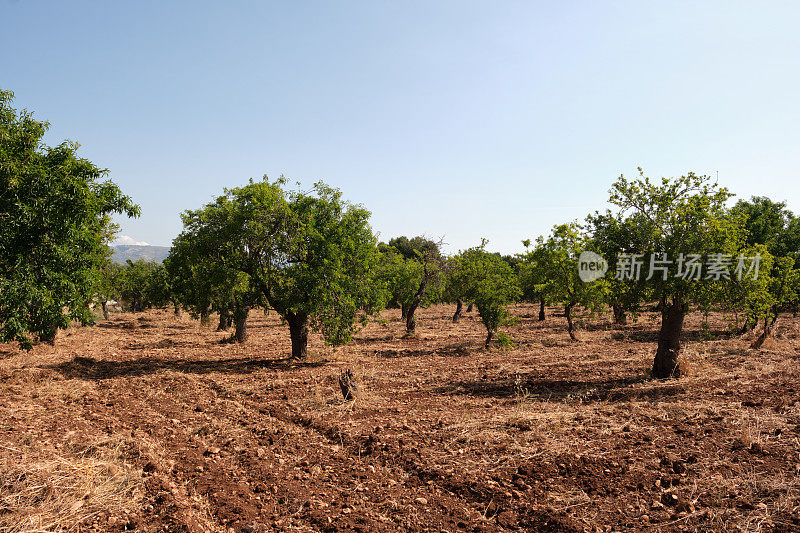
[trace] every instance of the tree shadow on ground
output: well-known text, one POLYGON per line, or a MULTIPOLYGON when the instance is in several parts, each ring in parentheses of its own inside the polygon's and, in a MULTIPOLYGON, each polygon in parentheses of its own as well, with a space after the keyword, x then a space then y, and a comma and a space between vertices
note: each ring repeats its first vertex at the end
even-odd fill
POLYGON ((95 327, 103 329, 137 329, 137 324, 132 321, 120 320, 122 319, 111 322, 104 322, 95 324, 94 328, 95 327))
POLYGON ((365 345, 374 343, 378 343, 389 342, 395 340, 395 335, 388 333, 390 334, 373 336, 356 337, 352 338, 350 342, 354 345, 365 345))
POLYGON ((325 365, 329 361, 302 362, 291 358, 281 359, 233 358, 226 359, 189 361, 181 359, 165 359, 148 357, 127 361, 119 361, 99 360, 89 357, 76 356, 73 360, 56 365, 43 366, 42 368, 55 370, 68 379, 101 380, 122 377, 140 376, 167 371, 172 371, 190 374, 225 373, 234 374, 247 374, 261 369, 278 370, 284 371, 303 368, 313 368, 325 365))
POLYGON ((262 322, 252 323, 248 322, 247 327, 248 330, 269 329, 280 328, 284 328, 288 329, 288 325, 284 323, 279 322, 269 323, 262 322))
MULTIPOLYGON (((158 341, 150 342, 130 342, 125 345, 125 349, 130 350, 143 350, 162 349, 180 347, 198 347, 204 345, 200 343, 192 341, 176 341, 169 338, 165 338, 158 341)), ((207 345, 216 344, 216 342, 203 343, 207 345)))
MULTIPOLYGON (((738 336, 738 333, 730 331, 729 329, 715 329, 711 330, 695 329, 684 329, 681 335, 681 342, 701 342, 711 340, 727 340, 738 336)), ((653 343, 658 342, 659 330, 654 330, 640 329, 638 330, 615 330, 616 334, 625 340, 634 342, 653 343)))
POLYGON ((686 391, 682 384, 653 381, 654 387, 635 388, 631 386, 650 381, 649 376, 643 375, 592 381, 588 380, 555 380, 536 378, 523 375, 500 380, 488 380, 456 381, 435 389, 434 392, 453 395, 466 395, 482 397, 505 398, 515 397, 525 401, 569 403, 573 402, 590 403, 599 401, 620 402, 632 400, 643 400, 656 401, 682 394, 686 391))
POLYGON ((471 355, 474 351, 471 352, 466 346, 459 345, 440 348, 418 349, 405 348, 376 350, 373 352, 375 356, 386 358, 395 358, 418 357, 430 356, 445 357, 463 357, 471 355))

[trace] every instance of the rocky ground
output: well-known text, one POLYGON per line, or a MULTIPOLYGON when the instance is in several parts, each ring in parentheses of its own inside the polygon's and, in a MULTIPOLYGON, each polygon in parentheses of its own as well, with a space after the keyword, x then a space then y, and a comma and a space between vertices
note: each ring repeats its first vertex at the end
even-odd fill
POLYGON ((518 344, 512 350, 482 349, 484 331, 475 313, 453 325, 450 306, 421 310, 416 337, 405 338, 398 311, 391 310, 360 332, 349 346, 333 350, 314 337, 308 362, 290 361, 288 328, 275 315, 251 314, 250 339, 244 346, 224 342, 228 334, 161 310, 138 314, 117 314, 93 327, 63 331, 55 346, 38 346, 28 353, 0 344, 0 531, 190 531, 195 532, 344 531, 796 531, 800 530, 800 368, 800 318, 780 317, 776 336, 757 351, 749 348, 752 339, 728 333, 731 316, 712 315, 706 328, 697 314, 686 322, 685 376, 668 382, 648 379, 659 319, 647 312, 636 322, 616 329, 605 319, 586 319, 580 342, 569 342, 564 317, 552 316, 539 323, 535 306, 519 305, 513 309, 520 318, 510 332, 518 344), (343 369, 352 369, 361 393, 354 401, 344 401, 337 380, 343 369))

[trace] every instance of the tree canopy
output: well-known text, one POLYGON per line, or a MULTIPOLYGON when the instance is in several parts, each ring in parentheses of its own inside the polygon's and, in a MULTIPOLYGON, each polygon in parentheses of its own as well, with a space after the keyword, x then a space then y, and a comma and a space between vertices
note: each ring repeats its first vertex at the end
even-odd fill
POLYGON ((480 245, 463 251, 452 259, 449 285, 453 291, 466 301, 472 302, 476 305, 483 324, 487 332, 485 347, 489 347, 492 340, 500 327, 513 324, 513 319, 506 306, 522 296, 517 276, 510 264, 498 254, 488 252, 484 249, 488 241, 484 240, 480 245))
POLYGON ((110 241, 115 228, 110 216, 115 213, 138 217, 139 209, 112 181, 102 179, 109 173, 77 155, 78 144, 68 140, 50 148, 42 140, 50 124, 34 119, 31 113, 12 108, 13 93, 0 90, 0 341, 17 341, 25 348, 32 346, 33 336, 52 343, 58 329, 67 327, 72 319, 86 324, 92 321, 90 307, 98 274, 107 256, 106 243, 110 241))
MULTIPOLYGON (((658 182, 652 182, 639 168, 639 174, 633 181, 620 176, 611 189, 610 202, 620 207, 620 215, 634 217, 640 240, 638 254, 650 259, 649 277, 657 266, 657 272, 649 281, 662 309, 662 325, 652 372, 655 377, 679 376, 680 339, 684 318, 692 303, 707 302, 725 293, 719 289, 731 279, 722 275, 723 261, 729 262, 743 246, 745 233, 741 218, 732 216, 726 206, 726 202, 732 195, 727 189, 720 187, 708 177, 692 173, 673 179, 663 178, 658 182), (702 271, 702 267, 712 263, 716 257, 720 275, 714 276, 702 271)), ((617 261, 617 269, 625 275, 642 266, 635 255, 630 255, 624 265, 617 261)))
POLYGON ((369 225, 369 211, 342 200, 340 191, 318 181, 309 192, 286 189, 286 179, 271 180, 265 178, 231 190, 200 210, 187 212, 184 216, 184 234, 191 240, 201 239, 215 251, 212 262, 230 272, 246 276, 241 282, 264 297, 266 303, 280 314, 289 324, 293 357, 302 358, 306 356, 309 328, 320 332, 329 344, 338 345, 348 342, 359 322, 383 307, 386 293, 376 279, 378 259, 377 241, 369 225))

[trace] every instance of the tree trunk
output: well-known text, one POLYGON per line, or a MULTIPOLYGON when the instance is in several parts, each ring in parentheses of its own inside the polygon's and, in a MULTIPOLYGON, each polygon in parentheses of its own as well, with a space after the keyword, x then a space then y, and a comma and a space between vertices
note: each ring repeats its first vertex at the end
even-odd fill
POLYGON ((173 300, 174 316, 179 317, 180 317, 180 306, 178 302, 174 301, 173 300))
POLYGON ((540 321, 544 321, 546 317, 545 316, 545 301, 544 297, 540 297, 540 306, 538 320, 540 321))
POLYGON ((401 317, 404 321, 407 317, 408 311, 408 307, 404 304, 401 304, 401 317))
POLYGON ((761 348, 764 342, 772 335, 773 327, 776 322, 777 318, 777 313, 773 314, 771 319, 765 316, 764 323, 764 329, 761 335, 752 343, 751 348, 756 349, 761 348))
POLYGON ((210 308, 206 307, 201 310, 200 315, 200 322, 202 326, 207 326, 210 322, 210 314, 209 309, 210 308))
POLYGON ((408 308, 406 318, 406 322, 407 334, 414 334, 415 330, 416 323, 415 316, 415 312, 418 307, 418 302, 413 302, 408 308))
POLYGON ((574 303, 570 303, 565 306, 565 315, 567 319, 568 325, 568 331, 570 338, 574 341, 578 340, 575 334, 575 330, 572 318, 571 311, 575 304, 574 303))
POLYGON ((752 319, 749 317, 745 317, 745 320, 740 332, 742 335, 754 329, 757 324, 757 320, 752 319))
POLYGON ((453 323, 457 323, 461 317, 462 313, 463 302, 459 297, 456 302, 457 302, 456 310, 454 314, 452 319, 453 323))
POLYGON ((485 349, 489 349, 490 343, 493 338, 493 336, 494 332, 491 330, 487 328, 487 336, 485 342, 485 349))
POLYGON ((473 310, 473 303, 470 303, 467 308, 467 313, 471 313, 473 310))
POLYGON ((105 320, 109 320, 109 313, 107 305, 107 301, 103 300, 101 303, 101 306, 103 314, 105 320))
POLYGON ((661 301, 662 315, 662 323, 658 339, 658 346, 652 370, 653 376, 660 379, 672 377, 680 377, 679 358, 681 346, 680 341, 684 319, 686 311, 686 307, 681 300, 674 300, 671 304, 661 301))
POLYGON ((423 277, 411 303, 408 308, 407 313, 406 320, 407 334, 413 334, 415 331, 416 322, 415 317, 415 312, 421 303, 425 293, 429 279, 428 272, 426 267, 423 277))
POLYGON ((234 321, 235 325, 234 340, 239 343, 242 343, 246 341, 248 336, 246 323, 249 312, 249 307, 245 307, 234 310, 234 321))
POLYGON ((231 324, 231 320, 230 313, 227 308, 219 310, 219 320, 218 324, 217 331, 224 331, 228 329, 231 324))
POLYGON ((341 373, 338 380, 344 399, 348 401, 353 400, 358 396, 358 386, 350 369, 347 369, 341 373))
POLYGON ((623 325, 627 324, 627 314, 623 306, 615 302, 612 306, 614 319, 614 323, 619 325, 623 325))
POLYGON ((297 359, 305 359, 307 356, 308 332, 308 316, 304 313, 296 313, 289 311, 286 314, 286 318, 289 325, 292 348, 292 358, 297 359))

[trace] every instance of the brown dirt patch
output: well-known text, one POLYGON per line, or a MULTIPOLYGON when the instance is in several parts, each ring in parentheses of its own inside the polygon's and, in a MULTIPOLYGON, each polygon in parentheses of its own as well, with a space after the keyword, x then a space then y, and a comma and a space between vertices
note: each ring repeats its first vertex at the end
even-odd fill
POLYGON ((421 311, 416 337, 404 338, 398 311, 386 311, 384 323, 372 323, 348 346, 334 351, 314 337, 308 363, 290 361, 288 330, 274 315, 251 314, 249 342, 241 346, 219 342, 227 336, 165 311, 117 315, 93 328, 75 328, 62 333, 54 347, 38 346, 28 354, 0 344, 0 531, 287 531, 635 531, 800 530, 800 384, 798 367, 800 319, 781 317, 775 339, 761 350, 749 350, 750 340, 726 333, 727 317, 714 314, 706 330, 697 315, 687 320, 686 377, 668 382, 648 379, 658 321, 647 312, 636 323, 618 329, 601 320, 588 321, 580 343, 569 342, 563 317, 537 322, 535 306, 519 305, 513 310, 521 318, 511 332, 518 345, 513 351, 483 350, 483 329, 474 313, 452 325, 450 307, 439 306, 421 311), (354 403, 343 401, 336 377, 348 367, 359 380, 361 395, 354 403))

